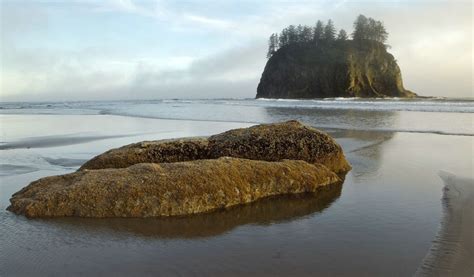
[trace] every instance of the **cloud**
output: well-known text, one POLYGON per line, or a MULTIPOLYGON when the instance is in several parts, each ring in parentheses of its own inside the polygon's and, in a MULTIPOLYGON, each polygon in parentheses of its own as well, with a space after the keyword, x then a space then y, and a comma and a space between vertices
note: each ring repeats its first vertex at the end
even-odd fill
POLYGON ((228 29, 234 25, 229 22, 221 19, 216 19, 203 16, 196 15, 190 14, 186 14, 182 17, 185 19, 193 22, 202 24, 214 27, 215 28, 224 29, 228 29))
POLYGON ((152 3, 152 6, 139 5, 130 0, 105 0, 107 1, 96 2, 89 6, 92 10, 96 12, 113 13, 127 13, 134 14, 142 16, 157 17, 165 15, 165 10, 159 6, 159 1, 152 2, 148 2, 148 4, 152 3))
POLYGON ((180 70, 164 71, 157 70, 150 66, 147 67, 143 66, 137 68, 132 86, 146 92, 153 92, 153 94, 147 93, 143 95, 148 98, 158 96, 168 98, 184 97, 189 98, 208 98, 215 97, 219 98, 234 97, 253 97, 256 91, 256 85, 261 74, 260 70, 264 66, 265 60, 261 55, 262 50, 267 46, 252 43, 252 46, 229 49, 214 55, 193 61, 188 68, 180 70), (229 94, 232 90, 233 94, 229 94))
POLYGON ((133 99, 174 98, 201 98, 254 97, 260 71, 266 60, 261 53, 267 48, 265 44, 252 43, 250 46, 227 49, 213 55, 197 59, 189 57, 171 57, 166 60, 157 61, 139 60, 124 62, 105 60, 99 60, 100 54, 94 49, 78 52, 55 52, 41 51, 41 55, 36 55, 32 52, 18 52, 10 58, 16 61, 17 67, 3 76, 6 81, 2 86, 18 93, 3 96, 2 101, 11 101, 27 99, 34 101, 57 100, 133 99))
MULTIPOLYGON (((351 32, 353 19, 360 13, 383 20, 390 34, 389 43, 403 73, 405 86, 421 95, 472 96, 472 2, 460 2, 400 1, 394 2, 374 1, 370 2, 334 1, 281 2, 277 1, 222 3, 213 5, 197 2, 176 3, 156 1, 138 2, 122 0, 104 2, 86 1, 76 2, 77 8, 62 4, 61 9, 68 9, 68 13, 57 13, 58 7, 50 9, 37 3, 29 5, 9 5, 2 3, 1 100, 82 100, 91 99, 253 97, 266 61, 265 57, 267 36, 290 24, 302 24, 313 25, 317 19, 333 19, 337 27, 351 32), (78 8, 85 15, 100 20, 120 20, 119 15, 126 15, 132 18, 130 31, 120 30, 110 30, 124 37, 113 44, 106 40, 108 33, 103 33, 104 39, 67 47, 62 44, 63 37, 57 34, 71 32, 70 26, 58 26, 59 18, 65 14, 76 14, 78 8), (167 31, 157 45, 143 45, 144 41, 132 41, 135 37, 139 39, 157 35, 155 31, 167 31), (135 27, 135 19, 150 19, 152 25, 135 27), (41 35, 49 40, 43 44, 41 35), (60 33, 50 31, 60 29, 60 33), (136 33, 144 33, 140 38, 136 33), (144 53, 144 48, 152 50, 144 53)), ((76 17, 80 23, 90 19, 76 17)))
POLYGON ((29 8, 25 8, 21 5, 16 4, 12 4, 8 2, 0 2, 0 27, 1 43, 2 47, 5 45, 10 45, 17 36, 19 34, 30 34, 32 33, 48 27, 48 17, 46 12, 42 9, 33 5, 29 8))
POLYGON ((172 25, 176 28, 183 28, 183 26, 187 26, 189 28, 194 28, 203 27, 217 29, 219 30, 232 28, 233 24, 226 20, 222 19, 189 12, 190 11, 182 11, 174 9, 162 1, 157 0, 155 1, 149 1, 137 3, 130 0, 109 0, 102 3, 99 3, 91 8, 96 12, 115 13, 124 13, 153 18, 154 20, 165 22, 172 25))

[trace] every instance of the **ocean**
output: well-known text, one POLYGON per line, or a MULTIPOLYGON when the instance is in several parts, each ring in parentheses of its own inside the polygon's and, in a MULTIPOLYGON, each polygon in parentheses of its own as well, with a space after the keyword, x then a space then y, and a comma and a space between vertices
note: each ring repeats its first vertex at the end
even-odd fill
POLYGON ((73 275, 206 275, 250 274, 255 275, 285 275, 390 276, 411 275, 417 270, 436 237, 442 217, 443 180, 439 175, 444 172, 465 178, 473 178, 474 134, 474 99, 428 99, 323 99, 319 100, 247 99, 186 99, 71 102, 0 103, 0 276, 21 275, 61 275, 67 272, 73 275), (261 123, 279 122, 294 119, 328 132, 340 143, 353 168, 346 176, 343 185, 320 197, 298 196, 264 200, 253 204, 204 215, 165 219, 93 219, 73 218, 30 220, 6 211, 11 195, 38 178, 72 172, 87 160, 111 148, 139 141, 181 137, 204 136, 261 123))

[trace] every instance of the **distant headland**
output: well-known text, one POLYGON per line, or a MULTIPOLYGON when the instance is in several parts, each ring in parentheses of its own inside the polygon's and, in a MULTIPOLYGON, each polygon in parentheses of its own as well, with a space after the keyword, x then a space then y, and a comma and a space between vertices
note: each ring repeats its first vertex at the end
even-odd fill
POLYGON ((300 25, 296 26, 291 25, 282 30, 280 34, 273 33, 269 39, 268 60, 258 86, 256 98, 317 98, 340 97, 417 97, 416 93, 404 89, 400 69, 393 55, 387 52, 388 45, 385 44, 388 34, 382 22, 359 15, 354 23, 354 30, 349 40, 346 31, 342 29, 337 33, 332 20, 328 20, 326 24, 318 20, 314 28, 300 25))

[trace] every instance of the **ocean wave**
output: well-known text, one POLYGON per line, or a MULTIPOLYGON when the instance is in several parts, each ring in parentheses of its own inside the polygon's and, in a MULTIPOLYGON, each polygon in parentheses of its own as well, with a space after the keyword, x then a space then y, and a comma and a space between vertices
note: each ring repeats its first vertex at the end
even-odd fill
MULTIPOLYGON (((347 127, 345 126, 329 125, 319 124, 321 125, 311 124, 316 128, 327 130, 340 130, 349 131, 372 132, 374 131, 379 132, 387 132, 414 133, 433 134, 442 135, 465 136, 474 136, 474 132, 456 131, 450 131, 434 129, 408 128, 383 128, 379 127, 369 128, 362 128, 354 126, 347 127)), ((148 115, 136 114, 129 112, 104 111, 103 114, 121 116, 155 119, 170 120, 177 120, 209 122, 220 122, 239 123, 258 124, 271 123, 275 121, 261 121, 251 120, 222 120, 211 118, 203 118, 187 117, 183 116, 179 118, 175 117, 170 117, 155 115, 148 115)))
POLYGON ((372 128, 374 129, 368 128, 354 128, 332 127, 328 127, 320 126, 317 128, 322 128, 328 130, 342 130, 353 131, 372 132, 376 131, 377 132, 403 133, 416 133, 429 134, 459 136, 474 136, 474 132, 455 132, 436 130, 411 129, 397 128, 372 128))
POLYGON ((468 99, 427 98, 415 99, 393 98, 376 98, 372 99, 362 98, 341 98, 312 99, 272 99, 268 98, 250 99, 173 99, 114 101, 54 102, 48 103, 44 102, 38 103, 29 102, 21 103, 0 103, 0 113, 27 113, 31 110, 61 110, 66 113, 73 110, 94 111, 105 109, 121 108, 125 106, 150 105, 165 106, 180 103, 178 104, 192 105, 196 104, 205 105, 223 105, 236 106, 259 107, 280 107, 303 108, 326 109, 347 109, 377 111, 409 111, 432 112, 453 112, 474 113, 474 99, 468 99))
POLYGON ((373 99, 352 98, 348 99, 312 99, 308 100, 290 99, 179 99, 153 100, 111 101, 69 102, 41 103, 0 103, 0 115, 20 114, 83 115, 107 115, 174 120, 247 123, 251 124, 266 123, 293 119, 297 119, 319 128, 370 131, 431 133, 443 135, 450 135, 473 136, 472 121, 474 117, 474 100, 468 99, 373 99), (395 120, 402 117, 403 121, 395 120), (406 112, 418 112, 412 114, 406 112), (383 118, 392 119, 387 121, 383 118))
POLYGON ((278 99, 260 98, 253 102, 241 103, 243 105, 254 105, 268 107, 288 107, 295 108, 299 107, 304 108, 327 109, 346 109, 357 110, 380 111, 409 111, 432 112, 447 112, 470 113, 474 113, 474 100, 468 99, 448 99, 430 98, 416 99, 394 98, 375 98, 371 99, 363 98, 339 98, 309 99, 305 100, 299 99, 278 99))

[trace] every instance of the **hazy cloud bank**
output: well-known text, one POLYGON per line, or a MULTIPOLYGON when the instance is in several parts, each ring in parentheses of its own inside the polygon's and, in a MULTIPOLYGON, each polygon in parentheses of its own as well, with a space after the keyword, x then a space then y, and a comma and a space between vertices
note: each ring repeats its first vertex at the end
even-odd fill
POLYGON ((105 2, 99 5, 93 1, 67 2, 50 5, 34 2, 2 2, 1 49, 1 89, 0 100, 4 101, 171 98, 254 97, 259 78, 265 64, 266 43, 268 35, 290 24, 312 24, 318 19, 326 20, 332 18, 338 27, 351 31, 354 18, 360 13, 383 20, 390 34, 388 43, 392 45, 391 51, 397 59, 402 70, 406 87, 422 95, 461 97, 472 97, 472 3, 461 1, 431 2, 427 1, 369 2, 336 1, 296 2, 263 1, 259 5, 241 1, 220 3, 188 2, 182 5, 159 1, 140 3, 125 0, 105 2))

